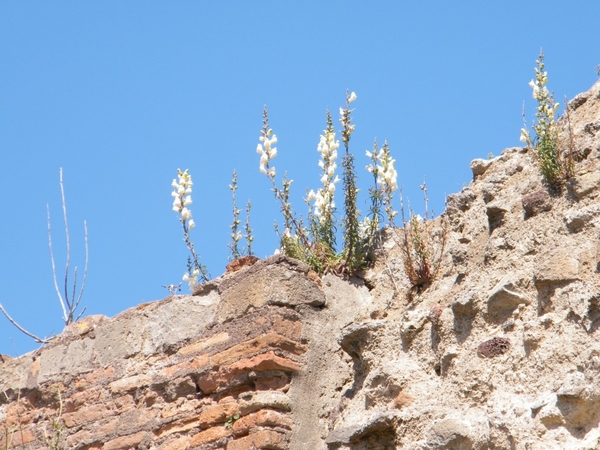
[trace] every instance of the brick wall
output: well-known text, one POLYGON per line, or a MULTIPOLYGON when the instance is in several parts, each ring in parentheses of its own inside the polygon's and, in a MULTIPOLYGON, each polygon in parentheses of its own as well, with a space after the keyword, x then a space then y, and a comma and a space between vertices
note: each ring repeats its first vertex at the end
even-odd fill
POLYGON ((288 391, 295 374, 302 370, 307 341, 303 337, 302 306, 317 308, 325 302, 318 278, 310 275, 306 266, 290 260, 274 257, 220 278, 202 287, 192 296, 173 297, 139 306, 110 319, 102 316, 92 316, 73 324, 44 348, 18 358, 0 360, 0 448, 28 449, 53 448, 117 450, 122 449, 289 449, 295 418, 288 391))

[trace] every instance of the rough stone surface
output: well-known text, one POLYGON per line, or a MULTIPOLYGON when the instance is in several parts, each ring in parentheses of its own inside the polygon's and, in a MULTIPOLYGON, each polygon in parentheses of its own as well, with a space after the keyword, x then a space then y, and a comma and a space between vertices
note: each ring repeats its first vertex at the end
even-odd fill
MULTIPOLYGON (((278 256, 243 266, 198 287, 192 296, 175 296, 138 306, 111 318, 95 315, 73 324, 46 346, 19 358, 0 355, 0 448, 47 449, 48 435, 59 440, 60 448, 85 449, 288 449, 297 450, 446 449, 507 450, 600 449, 600 208, 598 202, 600 163, 600 81, 569 103, 571 134, 564 118, 559 119, 559 147, 566 152, 572 140, 576 176, 563 191, 548 191, 531 150, 511 147, 494 159, 473 161, 474 182, 449 198, 446 214, 449 226, 437 278, 426 288, 414 291, 403 272, 402 230, 388 229, 382 233, 383 246, 361 278, 343 280, 332 275, 317 277, 304 263, 278 256)), ((433 233, 441 233, 440 220, 432 224, 433 233)))
POLYGON ((577 198, 580 199, 587 195, 593 193, 591 192, 597 191, 600 186, 600 172, 597 171, 585 174, 576 177, 570 180, 569 186, 572 191, 577 198))

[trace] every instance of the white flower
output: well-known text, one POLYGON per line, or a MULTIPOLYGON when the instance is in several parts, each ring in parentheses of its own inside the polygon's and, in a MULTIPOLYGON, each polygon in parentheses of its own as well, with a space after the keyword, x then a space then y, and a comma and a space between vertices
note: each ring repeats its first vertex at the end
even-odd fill
POLYGON ((186 221, 192 217, 191 211, 189 209, 184 207, 181 211, 181 216, 183 221, 186 221))
POLYGON ((178 212, 180 212, 182 207, 181 198, 179 197, 175 197, 173 204, 173 211, 178 212))
POLYGON ((190 273, 186 273, 182 276, 183 281, 187 282, 192 292, 198 283, 199 268, 195 268, 192 273, 190 277, 190 273))
POLYGON ((272 133, 272 129, 267 131, 266 136, 260 136, 259 139, 262 144, 258 144, 256 149, 257 153, 261 155, 260 160, 259 168, 260 172, 270 177, 275 177, 275 169, 269 166, 272 159, 276 157, 277 153, 277 148, 271 146, 277 143, 277 138, 275 134, 271 138, 267 137, 272 133))
POLYGON ((356 96, 355 92, 352 92, 349 97, 348 99, 348 103, 351 103, 357 99, 357 94, 356 96))
POLYGON ((195 227, 195 223, 193 219, 191 219, 190 221, 189 219, 188 226, 188 230, 190 230, 194 228, 195 227))

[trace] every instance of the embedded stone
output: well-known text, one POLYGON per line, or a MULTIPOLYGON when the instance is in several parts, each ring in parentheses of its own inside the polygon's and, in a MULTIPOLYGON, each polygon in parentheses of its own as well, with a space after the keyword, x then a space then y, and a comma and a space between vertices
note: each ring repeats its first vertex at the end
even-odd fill
POLYGON ((570 232, 575 233, 580 231, 590 222, 597 216, 600 215, 600 204, 596 204, 582 209, 573 209, 569 210, 564 214, 564 218, 566 225, 570 232))
POLYGON ((552 208, 551 200, 549 195, 545 189, 540 189, 528 194, 527 194, 522 197, 522 204, 525 211, 526 217, 531 217, 543 212, 551 210, 552 208))
POLYGON ((427 443, 437 449, 467 449, 471 448, 472 441, 470 435, 470 428, 467 422, 451 418, 447 418, 436 422, 431 426, 427 432, 427 443))
POLYGON ((491 358, 492 357, 499 356, 507 352, 510 348, 510 343, 509 339, 501 337, 496 337, 484 342, 478 346, 477 352, 478 356, 491 358))
POLYGON ((476 159, 472 161, 470 165, 474 178, 478 176, 483 175, 490 165, 492 161, 493 160, 478 159, 476 159))
POLYGON ((523 294, 519 292, 514 283, 511 275, 507 275, 502 278, 490 292, 488 299, 488 310, 491 312, 502 310, 513 310, 520 304, 529 304, 530 302, 528 298, 523 294))
POLYGON ((534 270, 534 279, 537 286, 541 285, 554 284, 577 280, 579 279, 579 260, 578 255, 568 246, 551 250, 540 255, 536 258, 536 262, 534 270))
POLYGON ((589 194, 595 190, 600 186, 600 172, 596 171, 589 173, 572 178, 569 182, 569 188, 573 194, 577 197, 578 200, 589 194))
POLYGON ((238 271, 244 268, 244 267, 248 267, 254 265, 260 259, 252 255, 248 255, 236 259, 230 262, 226 267, 226 273, 230 273, 238 271))

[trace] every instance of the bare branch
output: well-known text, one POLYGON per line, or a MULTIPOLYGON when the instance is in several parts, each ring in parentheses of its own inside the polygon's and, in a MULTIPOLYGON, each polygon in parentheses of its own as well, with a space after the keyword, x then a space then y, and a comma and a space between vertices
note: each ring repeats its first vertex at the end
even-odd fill
POLYGON ((55 262, 53 254, 52 238, 51 231, 51 226, 49 205, 47 204, 48 233, 49 247, 51 259, 53 278, 56 292, 58 296, 63 312, 63 320, 66 322, 68 318, 66 309, 64 301, 59 289, 57 279, 56 273, 55 262))
POLYGON ((48 339, 44 339, 40 338, 33 334, 29 332, 19 325, 7 312, 2 305, 1 303, 0 305, 0 310, 11 323, 22 332, 33 339, 37 342, 43 344, 47 343, 50 341, 48 339))
MULTIPOLYGON (((73 306, 71 314, 71 319, 73 314, 78 307, 82 298, 86 282, 87 276, 89 256, 88 247, 88 234, 87 223, 84 219, 84 229, 85 251, 86 256, 85 258, 85 262, 83 278, 80 292, 78 297, 76 301, 73 306)), ((83 310, 82 312, 76 320, 83 314, 83 310)), ((85 307, 84 310, 85 312, 85 307)))
MULTIPOLYGON (((66 257, 65 280, 64 288, 65 296, 65 301, 70 311, 71 309, 71 302, 69 301, 68 288, 68 279, 70 260, 70 237, 68 227, 67 213, 65 196, 64 192, 64 188, 62 172, 62 168, 60 168, 59 184, 60 184, 62 204, 64 221, 65 225, 66 241, 66 257)), ((68 323, 68 318, 66 318, 64 322, 68 323)))

